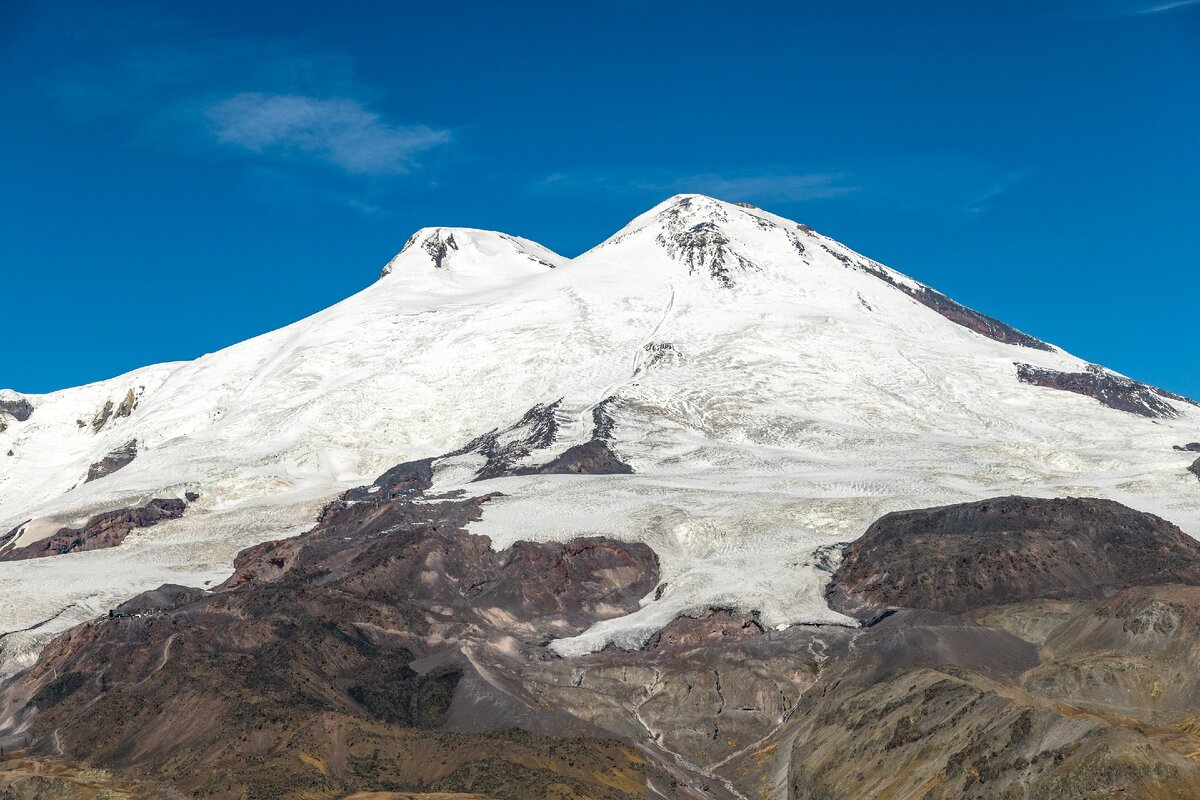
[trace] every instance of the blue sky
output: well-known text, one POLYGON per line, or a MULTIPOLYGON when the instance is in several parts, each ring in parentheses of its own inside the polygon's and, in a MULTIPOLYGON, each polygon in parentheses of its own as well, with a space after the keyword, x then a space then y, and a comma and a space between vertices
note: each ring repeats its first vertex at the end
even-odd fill
POLYGON ((537 3, 68 3, 1 0, 0 5, 0 96, 5 106, 0 167, 0 385, 37 393, 104 378, 148 363, 194 357, 301 318, 364 287, 415 228, 427 225, 483 226, 529 237, 570 256, 585 250, 670 193, 694 191, 753 203, 801 221, 986 313, 1134 377, 1200 398, 1196 314, 1200 299, 1200 0, 1044 0, 1036 2, 675 3, 671 2, 537 3))

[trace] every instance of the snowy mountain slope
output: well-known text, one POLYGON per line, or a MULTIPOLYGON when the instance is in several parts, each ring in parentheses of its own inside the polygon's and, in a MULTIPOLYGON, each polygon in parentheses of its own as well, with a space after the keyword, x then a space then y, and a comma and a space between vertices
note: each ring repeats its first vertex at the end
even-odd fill
MULTIPOLYGON (((535 405, 552 405, 553 437, 523 462, 537 464, 592 438, 600 404, 613 421, 610 444, 634 475, 498 477, 467 490, 505 492, 473 528, 503 547, 519 539, 557 539, 590 532, 643 539, 662 557, 665 585, 636 612, 557 645, 565 653, 595 648, 608 640, 637 641, 681 612, 712 605, 761 609, 768 624, 844 621, 820 597, 825 577, 817 547, 855 538, 882 512, 1007 494, 1104 496, 1159 515, 1200 536, 1200 493, 1176 444, 1196 439, 1200 408, 1142 386, 1158 417, 1107 407, 1091 396, 1021 382, 1018 364, 1052 375, 1088 374, 1089 364, 967 309, 801 225, 755 209, 690 195, 670 198, 579 258, 565 259, 527 240, 484 231, 430 227, 415 234, 372 287, 310 318, 192 362, 157 365, 100 383, 27 399, 34 411, 0 432, 0 533, 23 525, 17 540, 23 544, 99 511, 193 491, 201 496, 181 518, 133 533, 120 547, 0 565, 0 633, 43 624, 35 633, 0 640, 32 652, 38 637, 110 608, 126 596, 166 581, 196 585, 226 577, 238 548, 307 528, 322 502, 402 461, 451 453, 482 434, 507 431, 535 405), (82 484, 91 464, 134 440, 137 458, 106 477, 82 484)), ((476 452, 436 461, 435 489, 466 487, 484 463, 476 452)))

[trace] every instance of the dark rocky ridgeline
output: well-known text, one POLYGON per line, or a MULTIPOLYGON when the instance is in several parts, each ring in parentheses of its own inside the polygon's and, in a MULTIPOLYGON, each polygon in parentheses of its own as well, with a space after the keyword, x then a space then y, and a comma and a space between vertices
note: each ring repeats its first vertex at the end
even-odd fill
MULTIPOLYGON (((508 476, 548 474, 630 474, 633 468, 618 458, 608 443, 615 423, 609 411, 620 401, 611 396, 592 409, 593 438, 585 443, 569 447, 546 463, 534 465, 518 465, 535 451, 544 449, 556 442, 559 426, 557 415, 562 399, 549 404, 538 404, 525 413, 518 422, 504 430, 497 429, 476 438, 463 447, 440 458, 449 458, 475 452, 486 458, 486 463, 477 471, 474 480, 479 481, 508 476)), ((411 469, 407 464, 397 468, 411 469)), ((430 461, 430 470, 437 459, 430 461)))
POLYGON ((1195 401, 1112 373, 1096 365, 1090 365, 1085 372, 1070 373, 1041 368, 1026 364, 1016 363, 1018 379, 1027 384, 1066 391, 1092 397, 1107 407, 1151 418, 1173 418, 1179 416, 1179 410, 1166 400, 1196 405, 1195 401))
POLYGON ((890 273, 878 264, 853 258, 822 244, 822 249, 851 268, 858 268, 891 285, 918 302, 957 324, 995 341, 1050 352, 1054 351, 1054 347, 1001 321, 965 306, 930 288, 922 285, 912 286, 902 282, 897 282, 890 273))
POLYGON ((1173 449, 1185 452, 1195 452, 1200 453, 1200 442, 1193 442, 1181 446, 1176 444, 1173 449))
POLYGON ((611 440, 616 423, 613 414, 614 409, 620 406, 622 402, 618 396, 610 396, 598 403, 592 410, 593 429, 592 438, 602 440, 611 440))
POLYGON ((904 284, 896 284, 904 293, 953 322, 996 341, 1046 351, 1054 351, 1052 346, 1005 323, 960 304, 946 296, 927 287, 922 286, 914 288, 904 284))
POLYGON ((1037 598, 1094 599, 1130 586, 1178 583, 1200 586, 1200 543, 1164 520, 1108 500, 1068 498, 1050 500, 1007 497, 978 502, 885 515, 852 544, 828 587, 832 607, 851 613, 894 606, 950 612, 1037 598))
POLYGON ((8 416, 20 422, 27 421, 32 415, 34 411, 34 406, 27 400, 23 398, 0 400, 0 417, 4 416, 8 416))
MULTIPOLYGON (((68 553, 103 549, 120 545, 132 530, 151 526, 159 522, 180 517, 186 508, 186 502, 178 499, 153 499, 146 504, 135 508, 124 508, 92 516, 80 529, 64 527, 43 539, 19 548, 0 544, 0 561, 13 561, 54 556, 68 553)), ((4 538, 9 542, 21 531, 19 527, 4 538)))
POLYGON ((90 465, 84 484, 106 476, 121 469, 131 463, 138 456, 138 448, 136 438, 108 453, 101 460, 90 465))
MULTIPOLYGON (((83 763, 107 768, 113 781, 144 780, 192 797, 331 800, 362 792, 466 794, 492 798, 727 800, 755 797, 855 800, 862 798, 1200 798, 1200 767, 1187 756, 1200 749, 1200 672, 1200 587, 1175 584, 1115 588, 1121 581, 1195 577, 1196 551, 1163 521, 1102 501, 1032 501, 1015 498, 886 516, 846 556, 834 581, 867 573, 871 590, 893 587, 913 605, 939 605, 894 576, 913 570, 912 587, 943 579, 949 597, 971 594, 968 614, 905 607, 866 626, 766 628, 754 613, 715 608, 673 620, 639 649, 610 648, 584 656, 556 658, 544 644, 637 609, 643 596, 669 594, 650 548, 599 537, 556 544, 520 543, 500 553, 465 529, 492 497, 425 497, 430 465, 424 459, 399 466, 328 506, 310 533, 249 548, 238 557, 234 577, 211 592, 165 585, 55 639, 30 671, 0 689, 0 746, 29 741, 12 768, 24 777, 52 754, 59 776, 83 763), (1041 580, 1057 599, 1016 601, 992 579, 1016 575, 1018 596, 1041 580), (1035 558, 1051 567, 1024 575, 1035 558), (920 570, 939 559, 950 571, 920 570)), ((813 561, 836 566, 840 551, 828 547, 813 561)), ((55 798, 89 800, 95 792, 73 794, 59 786, 55 798)))
POLYGON ((597 475, 606 474, 630 474, 634 471, 631 466, 619 459, 603 439, 593 439, 585 443, 570 447, 546 463, 534 466, 525 466, 512 469, 509 475, 579 474, 597 475))
POLYGON ((373 484, 349 490, 342 495, 342 501, 356 502, 361 501, 379 502, 399 497, 417 495, 432 487, 433 471, 433 459, 427 458, 402 463, 390 469, 377 478, 373 484))
POLYGON ((233 577, 210 593, 168 585, 133 599, 103 618, 54 639, 33 668, 0 691, 5 748, 28 738, 31 753, 57 754, 161 780, 189 796, 335 798, 359 791, 455 792, 516 800, 541 796, 548 785, 563 799, 630 800, 644 796, 646 775, 658 768, 587 723, 525 702, 517 675, 520 665, 546 661, 545 640, 580 632, 598 620, 632 612, 659 581, 658 561, 650 547, 598 538, 551 544, 520 543, 498 554, 486 538, 464 532, 490 498, 421 497, 429 478, 427 460, 390 469, 370 487, 351 491, 325 508, 317 527, 300 537, 261 544, 238 555, 233 577))
POLYGON ((516 462, 529 456, 533 451, 547 447, 555 441, 558 430, 557 412, 562 399, 549 404, 537 404, 524 414, 518 422, 504 430, 493 430, 476 438, 463 447, 443 457, 452 457, 469 453, 478 453, 486 458, 486 462, 476 474, 475 480, 484 480, 511 474, 516 462))
POLYGON ((205 597, 206 592, 202 589, 174 584, 164 584, 158 588, 144 592, 110 610, 109 616, 114 618, 167 612, 205 597))

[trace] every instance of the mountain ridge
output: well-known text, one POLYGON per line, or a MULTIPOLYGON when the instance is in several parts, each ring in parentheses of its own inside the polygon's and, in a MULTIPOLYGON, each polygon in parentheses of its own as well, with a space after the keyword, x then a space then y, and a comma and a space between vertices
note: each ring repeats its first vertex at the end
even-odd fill
POLYGON ((855 537, 884 512, 1019 493, 1106 497, 1161 516, 1192 534, 1200 533, 1200 514, 1186 457, 1172 448, 1195 437, 1200 411, 1184 401, 1153 393, 1172 414, 1145 418, 1090 394, 1021 381, 1018 363, 1055 377, 1088 373, 1090 364, 1051 346, 1028 346, 929 288, 794 221, 694 194, 668 198, 581 256, 565 260, 517 236, 459 228, 422 228, 392 261, 393 269, 363 291, 301 321, 193 361, 153 365, 113 379, 45 395, 2 395, 25 420, 0 410, 0 534, 23 525, 19 547, 113 509, 138 507, 150 499, 200 495, 187 514, 130 536, 118 547, 27 562, 22 573, 0 564, 0 634, 57 619, 47 632, 106 612, 135 592, 162 584, 214 585, 227 578, 239 549, 306 529, 326 501, 398 463, 434 458, 437 491, 505 491, 473 528, 505 548, 520 531, 551 541, 606 533, 651 543, 663 554, 665 589, 636 612, 560 645, 570 652, 641 640, 681 613, 713 606, 759 610, 766 625, 844 621, 822 599, 827 573, 809 563, 816 548, 855 537), (602 427, 605 453, 588 452, 592 464, 623 464, 631 473, 580 475, 593 467, 555 459, 596 439, 602 427), (552 407, 552 432, 543 437, 520 423, 533 409, 552 407), (91 466, 123 452, 120 468, 86 483, 91 466), (487 466, 500 452, 517 454, 500 468, 487 466))

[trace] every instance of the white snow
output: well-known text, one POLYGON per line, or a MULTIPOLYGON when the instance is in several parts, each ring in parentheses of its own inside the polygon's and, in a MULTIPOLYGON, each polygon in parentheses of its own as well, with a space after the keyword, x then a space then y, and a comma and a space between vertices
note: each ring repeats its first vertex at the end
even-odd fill
POLYGON ((156 365, 96 384, 30 398, 35 414, 0 434, 0 534, 30 520, 39 532, 147 498, 197 491, 203 496, 181 519, 136 532, 120 548, 0 565, 0 632, 23 630, 73 608, 57 625, 67 625, 166 581, 196 585, 225 578, 240 547, 304 530, 326 500, 402 461, 445 453, 490 430, 508 428, 533 405, 559 400, 560 439, 532 459, 543 461, 591 436, 591 409, 608 396, 619 395, 613 447, 637 472, 619 476, 534 476, 468 484, 479 461, 461 457, 437 473, 437 488, 505 492, 472 528, 504 548, 514 541, 600 534, 645 540, 661 555, 667 588, 636 613, 555 645, 563 653, 585 652, 609 641, 636 642, 678 614, 713 605, 760 609, 767 625, 846 622, 820 600, 824 576, 806 562, 816 546, 855 538, 881 513, 1005 494, 1103 496, 1159 515, 1200 536, 1200 489, 1175 445, 1199 438, 1200 409, 1176 402, 1180 417, 1157 421, 1106 408, 1088 397, 1020 384, 1013 362, 1077 372, 1087 365, 1071 355, 1002 344, 963 329, 858 266, 871 261, 786 219, 698 196, 669 199, 578 259, 565 259, 525 239, 461 228, 423 228, 369 288, 308 319, 191 362, 156 365), (725 238, 732 288, 725 288, 659 241, 708 222, 725 238), (135 437, 140 453, 129 467, 82 485, 89 464, 135 437), (90 422, 108 399, 117 405, 131 388, 140 398, 134 412, 93 432, 90 422), (428 239, 455 239, 437 267, 428 239), (646 347, 669 344, 670 357, 655 358, 646 347))

